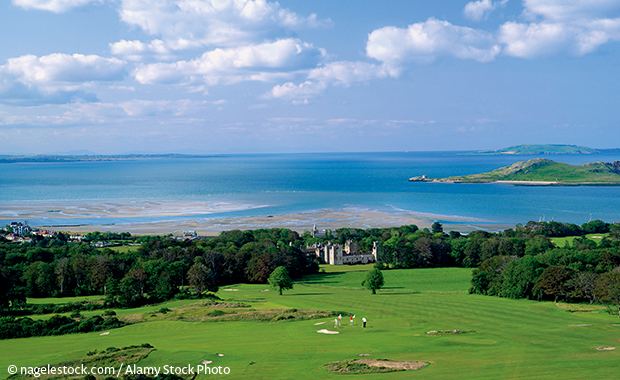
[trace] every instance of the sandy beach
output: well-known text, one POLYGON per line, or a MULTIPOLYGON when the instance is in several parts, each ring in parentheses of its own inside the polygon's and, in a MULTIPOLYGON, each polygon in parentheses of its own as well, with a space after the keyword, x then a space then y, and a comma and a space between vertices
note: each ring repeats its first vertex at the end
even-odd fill
POLYGON ((222 231, 238 229, 287 228, 300 232, 311 230, 315 224, 319 230, 347 227, 352 228, 370 228, 391 227, 414 224, 421 228, 429 228, 437 220, 442 220, 445 230, 471 231, 479 228, 493 230, 504 229, 512 226, 490 225, 484 221, 469 218, 442 216, 402 211, 388 212, 360 208, 326 209, 283 215, 266 215, 250 217, 221 218, 216 215, 221 212, 240 210, 257 209, 256 214, 260 215, 260 206, 253 205, 210 202, 154 201, 134 202, 102 202, 98 203, 74 202, 53 202, 22 204, 0 204, 0 220, 9 221, 31 220, 34 227, 70 232, 90 232, 94 231, 127 232, 138 235, 153 234, 169 234, 178 235, 187 230, 196 230, 199 236, 216 236, 222 231), (134 218, 130 223, 118 222, 118 218, 134 218), (80 218, 96 219, 95 222, 81 223, 80 218), (45 219, 53 219, 54 223, 45 223, 45 219))

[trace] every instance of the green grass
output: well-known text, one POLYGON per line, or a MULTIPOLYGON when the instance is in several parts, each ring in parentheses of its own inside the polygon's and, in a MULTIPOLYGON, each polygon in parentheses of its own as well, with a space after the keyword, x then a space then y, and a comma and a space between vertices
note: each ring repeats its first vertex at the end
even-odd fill
POLYGON ((99 295, 93 296, 72 297, 52 298, 28 298, 26 303, 33 304, 63 304, 71 302, 79 302, 87 300, 92 301, 103 299, 103 296, 99 295))
POLYGON ((513 181, 533 181, 554 182, 568 184, 590 183, 613 184, 620 183, 620 175, 614 171, 610 166, 602 162, 587 163, 583 165, 573 165, 551 161, 551 160, 538 158, 527 161, 518 162, 509 166, 503 167, 495 170, 491 172, 461 176, 449 177, 448 180, 466 182, 513 181))
MULTIPOLYGON (((578 236, 569 236, 566 237, 551 238, 551 240, 556 246, 560 248, 564 247, 567 241, 571 247, 574 239, 578 236)), ((603 237, 609 236, 609 233, 599 233, 597 234, 589 234, 585 235, 586 239, 593 241, 599 245, 603 237)))
POLYGON ((126 246, 122 245, 124 246, 120 246, 108 247, 108 248, 118 253, 126 253, 131 251, 135 251, 140 247, 138 246, 126 246))
MULTIPOLYGON (((106 337, 95 333, 7 340, 0 341, 0 378, 6 378, 8 365, 29 366, 60 362, 85 356, 87 351, 149 343, 157 349, 138 364, 143 366, 196 365, 202 360, 213 360, 212 366, 228 366, 231 372, 227 379, 360 379, 453 379, 605 379, 617 377, 620 349, 613 351, 596 351, 599 346, 620 346, 620 319, 603 313, 570 313, 553 303, 506 299, 459 293, 451 294, 383 292, 373 295, 367 290, 347 290, 341 288, 355 283, 365 271, 326 269, 325 287, 297 285, 281 297, 275 291, 264 292, 265 285, 235 285, 236 292, 219 291, 221 297, 242 300, 258 299, 263 302, 246 302, 255 307, 266 304, 284 308, 346 310, 356 314, 356 326, 350 326, 346 315, 337 335, 317 334, 320 328, 334 329, 332 318, 319 320, 325 324, 316 326, 317 320, 276 322, 187 322, 170 320, 139 323, 113 330, 106 337), (361 352, 371 354, 368 358, 427 362, 431 364, 420 371, 359 375, 331 374, 322 367, 328 362, 356 359, 361 352), (426 335, 429 330, 452 330, 475 331, 460 335, 426 335), (361 327, 361 317, 369 319, 367 329, 361 327)), ((440 291, 465 290, 470 285, 462 279, 466 270, 458 268, 384 271, 386 286, 440 291)), ((175 301, 164 305, 171 309, 180 304, 175 301)))
MULTIPOLYGON (((382 271, 386 285, 379 291, 388 292, 407 292, 416 291, 427 292, 431 291, 444 292, 466 292, 470 287, 472 268, 426 268, 415 270, 414 276, 412 270, 404 269, 386 270, 382 271)), ((374 268, 372 264, 360 266, 338 266, 324 265, 320 267, 326 272, 307 276, 298 281, 308 286, 331 288, 364 289, 361 284, 364 280, 368 271, 374 268)))

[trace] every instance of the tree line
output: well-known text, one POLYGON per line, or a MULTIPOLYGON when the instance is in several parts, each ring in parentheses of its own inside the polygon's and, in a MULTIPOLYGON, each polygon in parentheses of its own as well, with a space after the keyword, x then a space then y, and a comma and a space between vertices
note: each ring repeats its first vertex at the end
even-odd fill
POLYGON ((611 291, 620 285, 620 224, 611 224, 597 220, 579 225, 556 222, 530 222, 502 232, 475 231, 463 236, 457 231, 444 232, 441 223, 436 223, 429 229, 409 225, 393 228, 342 228, 327 232, 328 238, 316 238, 307 232, 302 234, 286 229, 235 230, 223 232, 217 237, 191 241, 174 239, 170 236, 142 236, 133 240, 141 245, 125 253, 106 248, 96 249, 86 243, 71 242, 62 234, 20 245, 0 239, 0 309, 22 302, 28 297, 75 296, 105 293, 107 305, 129 307, 166 300, 175 297, 196 297, 207 291, 215 291, 222 285, 240 283, 266 283, 271 273, 278 267, 283 266, 293 279, 318 271, 318 257, 302 250, 308 245, 329 240, 339 243, 349 240, 357 242, 360 252, 370 252, 374 241, 378 241, 380 249, 377 267, 384 269, 444 267, 453 266, 474 268, 471 292, 502 297, 619 303, 620 289, 617 296, 611 291), (550 237, 577 236, 570 245, 556 246, 550 237), (607 234, 597 243, 583 236, 590 233, 607 234))

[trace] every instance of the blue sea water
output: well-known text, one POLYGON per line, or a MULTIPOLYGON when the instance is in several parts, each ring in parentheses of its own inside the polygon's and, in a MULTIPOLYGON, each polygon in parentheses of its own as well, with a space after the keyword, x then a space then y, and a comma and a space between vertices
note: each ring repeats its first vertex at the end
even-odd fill
MULTIPOLYGON (((199 158, 171 158, 69 163, 32 163, 0 164, 0 210, 10 204, 35 204, 39 202, 139 202, 144 200, 227 202, 246 205, 240 210, 194 216, 190 218, 224 218, 292 214, 324 209, 334 210, 356 208, 395 213, 404 211, 428 214, 435 220, 453 219, 459 217, 491 224, 508 224, 525 223, 530 220, 554 220, 581 224, 591 219, 601 219, 608 222, 620 221, 620 186, 516 186, 501 184, 452 184, 407 182, 409 177, 426 174, 430 177, 442 177, 483 172, 539 156, 485 156, 459 155, 454 152, 393 152, 389 153, 342 153, 250 155, 228 155, 199 158)), ((575 165, 595 161, 612 161, 620 159, 617 155, 564 155, 545 157, 575 165)), ((147 217, 112 220, 107 223, 124 223, 189 218, 185 216, 172 217, 147 217)), ((101 220, 85 218, 70 221, 76 224, 99 224, 101 220)), ((48 224, 66 224, 67 220, 55 220, 51 216, 44 221, 48 224)), ((43 220, 30 220, 34 225, 43 220)))

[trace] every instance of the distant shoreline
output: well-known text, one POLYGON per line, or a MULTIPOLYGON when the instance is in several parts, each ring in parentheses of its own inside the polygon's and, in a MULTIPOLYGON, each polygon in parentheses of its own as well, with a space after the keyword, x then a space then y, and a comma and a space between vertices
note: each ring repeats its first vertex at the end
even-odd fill
POLYGON ((175 154, 133 154, 129 155, 34 155, 30 156, 22 155, 0 155, 0 163, 38 163, 61 162, 89 162, 112 161, 120 161, 144 159, 180 158, 208 158, 217 156, 215 155, 197 155, 175 154))

